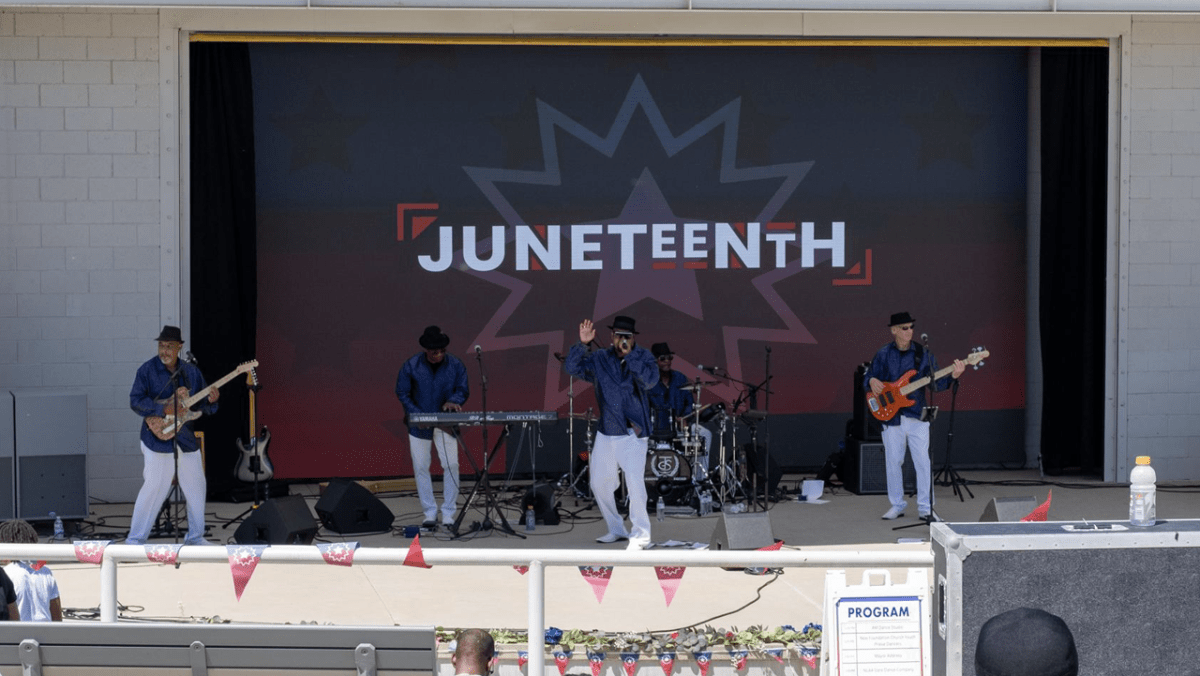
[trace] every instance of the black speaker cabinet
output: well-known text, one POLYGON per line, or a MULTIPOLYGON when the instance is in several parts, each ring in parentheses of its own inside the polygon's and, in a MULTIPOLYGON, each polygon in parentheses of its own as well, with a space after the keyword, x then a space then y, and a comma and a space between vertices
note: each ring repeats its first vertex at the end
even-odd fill
POLYGON ((235 541, 240 544, 311 544, 317 531, 317 523, 303 496, 288 496, 267 500, 253 510, 236 530, 234 536, 235 541))
POLYGON ((870 366, 870 362, 864 362, 855 369, 853 384, 853 417, 850 430, 850 436, 861 441, 881 441, 882 424, 866 410, 865 392, 862 380, 870 366))
POLYGON ((985 508, 979 520, 981 522, 1010 522, 1019 521, 1029 514, 1039 506, 1037 499, 1031 496, 1023 497, 995 497, 991 499, 985 508))
POLYGON ((559 502, 555 499, 554 488, 551 484, 539 483, 530 487, 525 494, 522 503, 522 510, 521 519, 524 520, 524 510, 533 507, 536 522, 546 525, 559 525, 561 520, 558 510, 559 502))
POLYGON ((980 627, 996 614, 1020 607, 1039 608, 1062 618, 1073 634, 1079 658, 1078 673, 1093 676, 1123 676, 1130 673, 1192 675, 1200 661, 1200 641, 1195 640, 1200 615, 1200 519, 1161 520, 1153 527, 1134 527, 1126 522, 933 523, 930 532, 934 561, 932 673, 941 676, 972 676, 980 627))
POLYGON ((722 513, 710 541, 710 550, 753 550, 774 544, 774 540, 768 512, 745 512, 736 514, 722 513))
POLYGON ((394 515, 382 502, 363 486, 347 479, 332 479, 314 508, 322 525, 330 531, 341 534, 370 533, 384 532, 390 530, 394 520, 394 515))
MULTIPOLYGON (((887 493, 887 482, 884 445, 880 442, 866 442, 849 438, 846 442, 846 452, 838 472, 844 486, 849 490, 859 495, 878 495, 887 493)), ((905 494, 914 494, 916 490, 915 470, 910 454, 906 453, 902 469, 905 494)))

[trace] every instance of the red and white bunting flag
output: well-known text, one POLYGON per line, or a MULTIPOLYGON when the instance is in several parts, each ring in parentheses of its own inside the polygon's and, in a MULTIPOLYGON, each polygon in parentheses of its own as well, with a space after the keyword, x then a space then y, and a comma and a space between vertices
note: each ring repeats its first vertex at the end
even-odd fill
POLYGON ((431 568, 431 566, 426 564, 423 555, 419 540, 419 534, 413 538, 403 565, 424 568, 431 568))
POLYGON ((659 662, 665 676, 671 676, 672 674, 674 661, 677 653, 671 652, 659 653, 659 662))
POLYGON ((1051 504, 1052 494, 1052 490, 1050 490, 1046 501, 1021 520, 1023 522, 1045 522, 1048 518, 1048 514, 1051 504))
POLYGON ((757 549, 757 551, 779 551, 784 543, 783 541, 777 541, 770 545, 757 549))
POLYGON ((101 564, 104 550, 111 542, 111 540, 93 540, 91 541, 74 541, 74 549, 77 560, 84 563, 101 564))
POLYGON ((528 661, 529 652, 525 650, 517 650, 518 660, 518 668, 523 668, 528 661))
POLYGON ((693 656, 699 669, 700 676, 707 676, 711 665, 711 651, 703 651, 699 652, 694 652, 693 656))
POLYGON ((590 651, 587 653, 592 675, 593 676, 599 676, 602 670, 605 657, 605 652, 594 652, 590 651))
POLYGON ((579 569, 582 575, 591 586, 599 604, 602 602, 605 591, 609 583, 613 570, 613 566, 580 566, 579 569))
POLYGON ((523 565, 514 565, 513 567, 516 571, 522 575, 524 575, 529 571, 529 566, 523 565))
POLYGON ((669 607, 675 595, 685 571, 685 567, 681 566, 656 566, 654 569, 665 597, 666 605, 669 607))
POLYGON ((639 653, 635 651, 633 652, 624 652, 620 654, 624 670, 626 676, 633 676, 637 670, 639 653))
POLYGON ((730 650, 730 657, 731 663, 734 669, 740 671, 746 668, 748 655, 748 651, 744 649, 730 650))
POLYGON ((176 564, 179 551, 182 545, 176 544, 148 544, 144 546, 147 559, 150 561, 166 564, 176 564))
POLYGON ((317 546, 327 564, 334 565, 347 566, 352 566, 353 562, 354 554, 360 543, 356 542, 339 542, 318 544, 317 546))
POLYGON ((570 651, 555 651, 553 655, 560 674, 560 676, 565 676, 565 672, 571 653, 570 651))
POLYGON ((226 545, 236 596, 239 601, 264 551, 270 545, 226 545))

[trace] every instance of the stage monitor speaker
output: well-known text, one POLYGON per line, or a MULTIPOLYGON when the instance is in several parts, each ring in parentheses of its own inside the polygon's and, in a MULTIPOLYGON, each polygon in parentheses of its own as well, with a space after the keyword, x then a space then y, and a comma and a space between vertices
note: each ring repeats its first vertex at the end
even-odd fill
POLYGON ((348 479, 332 479, 314 507, 322 525, 330 531, 341 534, 372 533, 385 532, 391 529, 395 516, 382 502, 363 486, 348 479))
POLYGON ((747 442, 743 447, 747 461, 747 468, 751 477, 757 476, 757 482, 756 489, 760 497, 763 493, 764 481, 769 495, 773 496, 777 491, 783 473, 781 468, 770 455, 769 449, 761 445, 755 446, 747 442))
POLYGON ((987 504, 979 520, 981 522, 1019 522, 1039 506, 1036 498, 1031 496, 1023 496, 1021 497, 994 497, 987 504))
POLYGON ((536 521, 545 525, 560 525, 560 517, 558 510, 559 502, 555 499, 554 488, 551 484, 539 483, 530 487, 525 494, 522 503, 522 520, 525 510, 532 507, 534 511, 536 521))
POLYGON ((317 523, 303 496, 291 495, 267 500, 252 511, 235 531, 234 538, 238 544, 311 544, 317 532, 317 523))
MULTIPOLYGON (((839 476, 847 489, 859 495, 878 495, 887 493, 887 480, 884 445, 879 442, 865 442, 854 439, 848 439, 842 465, 838 470, 839 476)), ((905 494, 916 494, 916 479, 914 466, 910 454, 906 453, 902 469, 905 494)))
POLYGON ((768 512, 744 512, 742 513, 723 513, 714 530, 710 543, 710 550, 753 550, 775 544, 768 512))
POLYGON ((870 362, 864 362, 855 368, 853 386, 853 416, 850 433, 850 437, 863 441, 881 441, 882 424, 866 411, 865 393, 862 380, 870 366, 870 362))

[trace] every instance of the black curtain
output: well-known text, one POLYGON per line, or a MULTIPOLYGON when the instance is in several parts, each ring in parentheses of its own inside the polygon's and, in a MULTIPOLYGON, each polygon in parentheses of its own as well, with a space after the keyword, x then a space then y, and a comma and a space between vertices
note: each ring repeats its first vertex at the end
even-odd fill
MULTIPOLYGON (((255 170, 252 85, 249 52, 247 44, 195 43, 190 45, 191 185, 191 348, 207 380, 214 381, 255 356, 257 282, 255 170)), ((205 431, 206 469, 210 496, 219 498, 240 486, 232 474, 239 455, 238 440, 249 441, 249 397, 246 378, 242 375, 221 389, 219 414, 199 420, 196 427, 205 431)))
POLYGON ((1103 466, 1104 437, 1106 265, 1107 245, 1107 154, 1108 50, 1104 48, 1042 48, 1041 53, 1041 146, 1042 168, 1040 282, 1040 330, 1043 370, 1043 398, 1041 448, 1043 470, 1048 474, 1074 473, 1097 474, 1103 466))

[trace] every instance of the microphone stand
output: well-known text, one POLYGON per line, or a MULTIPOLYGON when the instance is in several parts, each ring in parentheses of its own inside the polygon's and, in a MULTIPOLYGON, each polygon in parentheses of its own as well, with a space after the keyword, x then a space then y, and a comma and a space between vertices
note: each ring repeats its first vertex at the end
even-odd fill
POLYGON ((172 437, 173 457, 174 465, 171 491, 160 509, 150 533, 151 537, 172 534, 177 545, 180 538, 180 529, 178 523, 181 516, 179 509, 180 488, 178 478, 180 446, 179 441, 179 435, 183 426, 179 422, 181 418, 180 400, 177 392, 183 367, 182 355, 176 357, 176 367, 169 378, 168 385, 171 393, 172 407, 175 423, 175 430, 172 437))

